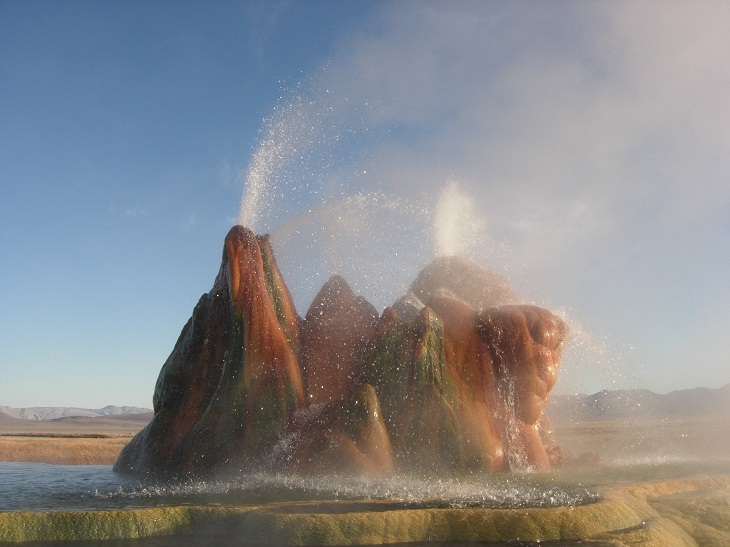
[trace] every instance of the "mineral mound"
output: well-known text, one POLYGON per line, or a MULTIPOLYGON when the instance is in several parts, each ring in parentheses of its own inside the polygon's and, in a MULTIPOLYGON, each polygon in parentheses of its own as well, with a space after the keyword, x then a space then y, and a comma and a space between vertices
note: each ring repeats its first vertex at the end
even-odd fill
POLYGON ((218 472, 243 472, 263 469, 299 473, 331 472, 372 473, 423 470, 439 472, 502 471, 518 467, 549 468, 554 449, 541 434, 541 415, 555 381, 568 328, 562 320, 543 308, 520 304, 506 282, 498 275, 457 257, 438 258, 421 272, 408 293, 380 314, 364 298, 355 295, 344 279, 334 275, 322 288, 303 319, 299 317, 275 259, 268 236, 258 236, 243 226, 234 226, 227 235, 220 269, 211 291, 201 297, 158 377, 153 398, 154 418, 119 454, 114 471, 146 478, 207 477, 218 472))

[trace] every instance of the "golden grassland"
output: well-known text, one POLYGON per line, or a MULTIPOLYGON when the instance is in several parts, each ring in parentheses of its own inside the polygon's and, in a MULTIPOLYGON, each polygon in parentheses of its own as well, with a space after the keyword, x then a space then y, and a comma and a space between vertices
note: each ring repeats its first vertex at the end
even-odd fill
POLYGON ((113 464, 124 445, 130 440, 130 436, 97 436, 93 437, 55 436, 42 436, 0 435, 0 461, 27 462, 37 462, 55 464, 91 465, 89 464, 109 465, 113 464))
POLYGON ((583 453, 596 453, 604 460, 641 455, 665 455, 684 456, 698 458, 717 458, 726 459, 730 451, 730 421, 726 416, 710 417, 696 417, 652 419, 633 419, 594 421, 555 424, 553 430, 555 441, 566 451, 575 455, 583 453))
MULTIPOLYGON (((553 438, 566 454, 575 456, 586 453, 596 453, 605 461, 624 455, 651 454, 666 454, 704 456, 726 458, 730 451, 730 421, 725 417, 683 418, 591 421, 564 421, 553 425, 553 438)), ((43 421, 14 420, 0 425, 0 461, 87 465, 91 464, 112 465, 122 448, 152 418, 150 414, 126 418, 85 418, 43 421)))
POLYGON ((33 462, 55 464, 90 465, 112 465, 121 450, 139 430, 143 428, 151 417, 151 413, 146 415, 107 417, 77 417, 54 420, 19 420, 6 418, 0 422, 0 461, 13 462, 33 462))

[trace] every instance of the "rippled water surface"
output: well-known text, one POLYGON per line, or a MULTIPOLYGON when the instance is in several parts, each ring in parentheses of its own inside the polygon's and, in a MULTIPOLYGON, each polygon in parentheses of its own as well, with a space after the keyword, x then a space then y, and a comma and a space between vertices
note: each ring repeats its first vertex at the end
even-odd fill
POLYGON ((254 474, 227 480, 185 482, 173 484, 147 484, 120 476, 112 471, 110 466, 78 466, 29 463, 0 463, 0 511, 37 510, 90 510, 146 507, 165 504, 208 503, 255 504, 278 501, 322 499, 355 499, 387 500, 410 506, 483 506, 487 507, 524 506, 544 507, 592 502, 596 495, 578 483, 570 484, 561 482, 559 476, 508 475, 450 478, 432 478, 392 477, 380 479, 336 476, 309 478, 276 475, 254 474))
POLYGON ((96 491, 110 491, 128 488, 130 484, 113 472, 110 466, 90 465, 51 465, 34 463, 0 462, 0 511, 29 509, 34 510, 45 510, 72 506, 79 509, 99 508, 96 495, 96 491))
POLYGON ((346 477, 336 476, 309 478, 261 474, 252 474, 227 480, 222 479, 208 482, 192 481, 173 484, 147 484, 115 474, 109 466, 79 466, 5 462, 0 464, 0 511, 45 510, 68 510, 75 511, 147 507, 160 505, 217 503, 246 505, 280 501, 330 499, 353 500, 386 500, 405 506, 458 507, 476 506, 489 507, 548 507, 589 503, 597 500, 599 486, 649 480, 726 473, 730 470, 729 462, 681 461, 652 461, 618 462, 612 465, 543 474, 532 473, 466 476, 453 478, 400 476, 385 478, 346 477))

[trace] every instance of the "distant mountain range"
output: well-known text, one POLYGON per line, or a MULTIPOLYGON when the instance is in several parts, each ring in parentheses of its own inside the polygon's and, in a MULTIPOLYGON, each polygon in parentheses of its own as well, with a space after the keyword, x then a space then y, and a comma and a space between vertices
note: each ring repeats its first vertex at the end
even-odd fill
POLYGON ((552 397, 546 410, 549 417, 556 422, 562 422, 566 420, 594 421, 637 418, 641 419, 690 417, 705 417, 730 418, 730 384, 720 388, 712 389, 703 387, 674 391, 667 394, 658 394, 645 389, 619 390, 605 390, 589 395, 582 394, 574 395, 556 395, 552 397))
POLYGON ((99 417, 118 416, 136 414, 151 413, 152 409, 137 407, 108 405, 99 409, 89 409, 70 407, 40 407, 14 408, 0 405, 0 412, 16 419, 33 420, 50 420, 71 417, 99 417))
MULTIPOLYGON (((589 395, 584 394, 570 395, 552 395, 546 411, 551 420, 562 422, 567 420, 594 421, 639 418, 644 419, 670 417, 693 417, 710 416, 730 418, 730 384, 720 388, 714 389, 700 387, 691 389, 673 391, 667 394, 658 394, 645 389, 617 390, 605 390, 589 395)), ((138 407, 109 405, 99 409, 89 409, 70 407, 42 407, 14 408, 0 405, 0 412, 15 419, 34 420, 50 420, 72 417, 108 417, 152 413, 151 409, 138 407)))

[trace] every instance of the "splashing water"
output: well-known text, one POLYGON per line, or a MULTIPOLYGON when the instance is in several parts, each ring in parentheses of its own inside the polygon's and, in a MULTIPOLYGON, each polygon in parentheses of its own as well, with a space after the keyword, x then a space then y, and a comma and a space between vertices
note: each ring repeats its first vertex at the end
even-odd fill
POLYGON ((356 292, 367 295, 368 301, 381 308, 390 304, 404 292, 421 267, 431 257, 425 235, 430 229, 431 210, 425 205, 380 192, 357 193, 335 201, 328 201, 297 216, 271 233, 272 244, 277 250, 277 263, 287 279, 298 309, 306 309, 316 293, 330 275, 341 274, 356 292))
POLYGON ((339 109, 326 91, 309 98, 299 89, 289 101, 281 100, 270 117, 265 120, 260 144, 253 154, 246 178, 237 224, 249 227, 256 233, 270 232, 280 268, 289 282, 298 308, 305 309, 328 276, 338 273, 346 278, 353 288, 378 307, 389 305, 405 290, 417 273, 435 255, 460 255, 473 258, 485 225, 474 212, 471 200, 454 181, 442 191, 437 205, 422 203, 420 199, 397 197, 388 192, 364 188, 390 185, 390 181, 373 181, 359 165, 370 152, 367 141, 369 133, 363 118, 357 116, 359 107, 350 103, 339 109))
MULTIPOLYGON (((298 309, 306 309, 321 285, 332 274, 341 274, 354 289, 379 308, 389 305, 405 291, 420 269, 435 256, 456 255, 483 263, 500 248, 487 239, 486 224, 474 209, 473 199, 454 180, 447 184, 434 205, 432 192, 420 192, 417 196, 395 196, 389 189, 401 187, 398 180, 380 180, 367 167, 384 144, 399 138, 398 131, 384 124, 368 127, 370 105, 332 96, 327 90, 313 88, 306 92, 300 84, 291 98, 280 100, 271 116, 264 121, 261 142, 253 154, 247 174, 237 223, 250 228, 256 233, 271 233, 278 264, 288 282, 298 309)), ((431 180, 425 187, 436 186, 431 180)))
POLYGON ((380 500, 408 506, 434 507, 552 507, 590 503, 599 499, 595 489, 589 489, 554 476, 517 474, 497 476, 434 477, 419 477, 396 475, 388 478, 345 475, 330 475, 326 477, 307 477, 260 472, 204 481, 193 480, 176 483, 148 483, 122 477, 112 472, 109 466, 76 466, 29 463, 0 462, 0 511, 33 510, 49 511, 112 510, 182 504, 258 504, 274 502, 325 500, 380 500))
MULTIPOLYGON (((472 200, 454 180, 442 190, 436 205, 423 203, 419 199, 398 197, 379 190, 358 190, 358 185, 372 183, 356 165, 369 153, 361 138, 368 129, 344 121, 353 117, 347 113, 341 117, 325 96, 310 100, 299 95, 277 105, 272 116, 265 120, 262 139, 252 158, 247 174, 237 223, 259 233, 271 232, 281 270, 289 282, 298 307, 304 310, 328 275, 339 274, 346 278, 356 292, 363 294, 377 307, 389 305, 406 289, 419 270, 435 255, 457 255, 474 259, 478 250, 491 247, 485 244, 484 223, 474 211, 472 200)), ((386 181, 377 181, 375 185, 384 186, 386 181)))
MULTIPOLYGON (((565 309, 557 309, 553 312, 570 326, 570 330, 561 361, 560 381, 558 384, 560 393, 577 393, 581 391, 595 392, 601 389, 629 389, 640 383, 637 376, 633 376, 623 371, 628 367, 624 364, 632 358, 626 350, 613 344, 607 337, 594 334, 577 318, 568 313, 565 309)), ((640 369, 639 365, 633 364, 632 369, 640 369)))

